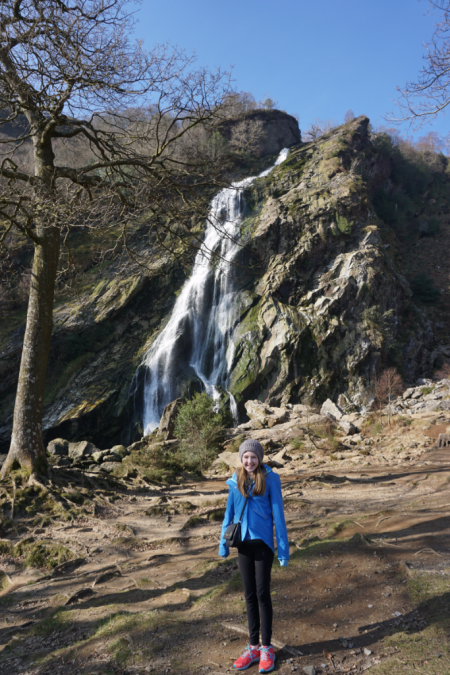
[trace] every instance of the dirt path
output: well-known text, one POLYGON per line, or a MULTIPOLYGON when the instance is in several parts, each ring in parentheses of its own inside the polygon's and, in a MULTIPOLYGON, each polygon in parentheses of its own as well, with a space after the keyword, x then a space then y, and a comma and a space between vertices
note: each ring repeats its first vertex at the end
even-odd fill
MULTIPOLYGON (((217 555, 220 527, 227 490, 223 478, 194 484, 135 492, 128 490, 93 516, 34 534, 70 548, 79 560, 49 577, 36 570, 29 570, 4 556, 0 565, 12 584, 2 591, 0 627, 0 662, 5 672, 39 675, 46 673, 215 673, 231 671, 232 662, 245 644, 245 605, 234 553, 224 562, 217 555)), ((409 668, 399 635, 418 636, 427 629, 440 630, 439 622, 432 622, 428 605, 412 595, 413 575, 436 577, 445 585, 439 596, 443 604, 449 602, 450 452, 431 450, 414 463, 404 465, 352 467, 340 464, 338 468, 299 472, 282 478, 292 559, 288 569, 273 566, 274 638, 278 648, 277 673, 303 672, 303 666, 314 664, 318 672, 391 672, 383 668, 409 668)), ((450 673, 450 650, 437 639, 426 638, 438 663, 418 672, 450 673)))

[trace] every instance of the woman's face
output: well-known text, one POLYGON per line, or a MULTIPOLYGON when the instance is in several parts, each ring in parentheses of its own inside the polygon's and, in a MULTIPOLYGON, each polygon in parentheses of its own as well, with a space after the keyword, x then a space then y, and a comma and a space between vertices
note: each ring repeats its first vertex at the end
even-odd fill
POLYGON ((259 463, 259 460, 256 454, 250 451, 248 451, 243 454, 242 459, 242 463, 245 469, 249 473, 254 473, 259 463))

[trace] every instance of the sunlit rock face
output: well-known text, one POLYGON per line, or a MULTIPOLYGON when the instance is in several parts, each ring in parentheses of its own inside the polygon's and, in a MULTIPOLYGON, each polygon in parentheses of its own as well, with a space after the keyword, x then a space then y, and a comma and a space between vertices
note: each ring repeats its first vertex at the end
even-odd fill
POLYGON ((389 177, 390 166, 374 149, 368 134, 368 118, 361 117, 314 142, 292 149, 287 160, 266 178, 256 182, 246 191, 247 212, 242 227, 248 237, 246 264, 248 272, 236 301, 240 314, 234 335, 234 356, 230 372, 229 389, 241 407, 246 400, 256 398, 274 405, 303 401, 319 402, 345 394, 354 405, 362 406, 371 398, 370 385, 382 357, 398 363, 407 381, 413 381, 428 368, 433 335, 424 314, 412 304, 410 287, 395 264, 384 229, 371 204, 371 193, 389 177))

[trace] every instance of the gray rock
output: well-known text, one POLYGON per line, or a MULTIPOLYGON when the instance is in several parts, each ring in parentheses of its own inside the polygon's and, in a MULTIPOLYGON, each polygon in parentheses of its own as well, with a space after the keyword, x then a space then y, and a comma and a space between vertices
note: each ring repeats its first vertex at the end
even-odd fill
POLYGON ((285 465, 287 460, 285 457, 287 450, 288 449, 284 448, 281 450, 272 457, 270 458, 272 462, 278 464, 279 466, 283 466, 285 465))
POLYGON ((405 400, 411 397, 415 390, 415 388, 407 388, 403 394, 403 400, 405 400))
POLYGON ((85 457, 90 456, 98 450, 93 444, 87 441, 83 441, 76 443, 68 443, 68 455, 73 459, 79 459, 85 457))
POLYGON ((337 421, 343 417, 343 411, 335 404, 328 398, 323 404, 319 413, 323 416, 327 416, 337 421))
POLYGON ((271 412, 268 406, 261 402, 256 400, 249 400, 244 404, 248 417, 252 420, 262 418, 271 412))
POLYGON ((363 651, 366 656, 370 656, 372 654, 372 650, 371 650, 366 647, 365 647, 363 651))
POLYGON ((221 122, 218 129, 225 138, 231 142, 242 133, 250 133, 250 137, 254 138, 251 150, 259 157, 278 153, 284 148, 301 142, 301 133, 296 119, 283 111, 274 109, 269 111, 257 109, 246 112, 244 120, 241 116, 221 122))
POLYGON ((67 457, 59 457, 56 465, 60 467, 69 466, 70 466, 73 464, 73 460, 71 458, 67 457))
POLYGON ((300 415, 305 415, 307 414, 309 409, 307 405, 301 404, 296 404, 292 405, 291 409, 295 414, 300 415))
POLYGON ((109 450, 101 450, 103 451, 98 451, 93 453, 91 457, 94 462, 99 462, 99 463, 103 461, 104 456, 109 454, 109 450))
POLYGON ((108 451, 112 454, 113 454, 117 455, 122 458, 128 455, 130 453, 129 452, 125 446, 121 445, 117 445, 113 447, 108 451))
POLYGON ((113 462, 118 463, 122 462, 122 457, 116 454, 110 453, 103 456, 103 463, 108 462, 113 462))
POLYGON ((116 462, 107 461, 107 462, 104 461, 100 466, 99 464, 99 469, 102 471, 108 472, 109 473, 113 471, 118 467, 118 463, 116 462))
POLYGON ((225 451, 219 454, 218 459, 229 466, 230 468, 237 469, 241 468, 242 464, 239 458, 239 454, 235 452, 225 451))
POLYGON ((316 675, 316 669, 314 665, 303 666, 303 670, 306 675, 316 675))
POLYGON ((351 436, 358 433, 358 429, 352 423, 342 419, 338 421, 338 426, 343 430, 346 435, 347 436, 351 436))
POLYGON ((88 466, 88 471, 94 473, 99 473, 102 471, 102 467, 98 464, 92 464, 88 466))
POLYGON ((165 406, 159 425, 159 434, 163 436, 167 440, 172 440, 175 438, 174 434, 175 422, 181 406, 186 402, 184 398, 178 398, 165 406))
POLYGON ((57 456, 67 456, 69 451, 69 442, 64 439, 59 438, 53 440, 49 443, 47 447, 47 451, 50 455, 57 456))

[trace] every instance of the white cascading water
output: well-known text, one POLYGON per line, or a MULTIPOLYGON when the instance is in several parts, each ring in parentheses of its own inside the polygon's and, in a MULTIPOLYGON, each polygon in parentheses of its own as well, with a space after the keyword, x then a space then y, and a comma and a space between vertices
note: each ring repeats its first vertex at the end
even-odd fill
MULTIPOLYGON (((144 394, 144 434, 148 434, 158 426, 164 407, 180 395, 180 380, 198 378, 203 384, 207 393, 216 401, 219 397, 218 386, 227 389, 229 374, 234 354, 232 334, 236 320, 235 296, 237 292, 232 261, 240 249, 238 240, 243 211, 243 190, 257 178, 267 175, 288 157, 288 149, 283 149, 273 166, 257 176, 244 179, 220 191, 212 200, 204 241, 196 257, 191 277, 186 281, 176 302, 168 323, 146 353, 142 364, 145 369, 144 394)), ((230 393, 230 405, 233 418, 237 424, 237 406, 234 397, 230 393)))

